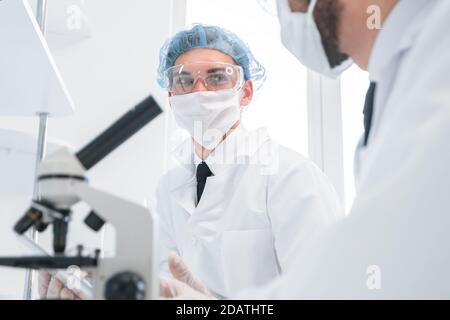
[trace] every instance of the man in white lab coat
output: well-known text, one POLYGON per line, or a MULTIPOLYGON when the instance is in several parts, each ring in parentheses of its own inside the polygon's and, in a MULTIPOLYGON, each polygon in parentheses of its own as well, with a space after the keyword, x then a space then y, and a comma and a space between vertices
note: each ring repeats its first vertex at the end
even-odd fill
MULTIPOLYGON (((178 164, 161 178, 157 192, 157 212, 160 227, 158 245, 162 274, 171 275, 166 261, 170 260, 175 278, 192 283, 183 270, 184 263, 202 280, 196 288, 217 297, 232 297, 242 289, 266 284, 288 270, 295 258, 291 249, 304 243, 317 232, 343 217, 343 211, 336 192, 327 177, 307 158, 274 142, 265 129, 247 131, 241 124, 241 112, 251 103, 254 88, 260 88, 265 79, 265 71, 246 45, 234 34, 219 27, 196 24, 191 28, 181 31, 168 40, 161 49, 158 83, 168 92, 171 107, 177 124, 188 132, 190 137, 174 150, 173 155, 178 164)), ((40 273, 40 295, 44 298, 81 298, 78 294, 65 288, 61 282, 47 273, 40 273)))
POLYGON ((264 71, 245 44, 234 34, 218 27, 197 24, 192 27, 181 31, 168 40, 161 50, 159 82, 168 92, 170 104, 177 124, 191 135, 173 152, 178 165, 162 177, 157 193, 158 199, 157 213, 159 217, 160 231, 159 254, 162 258, 161 267, 169 273, 167 262, 170 251, 176 251, 187 265, 214 295, 228 298, 249 287, 266 284, 288 270, 295 256, 290 252, 297 242, 303 243, 318 230, 343 216, 343 211, 335 191, 326 177, 310 160, 274 142, 265 129, 247 131, 240 122, 241 113, 251 103, 254 87, 260 87, 265 78, 264 71), (217 139, 208 136, 208 130, 217 133, 217 139), (206 170, 209 176, 202 181, 201 172, 206 170), (196 122, 201 129, 197 133, 195 127, 196 122))
MULTIPOLYGON (((297 250, 298 259, 291 271, 269 286, 242 293, 239 297, 252 298, 354 298, 359 299, 446 298, 450 296, 450 170, 450 35, 449 31, 450 0, 277 0, 284 44, 306 66, 325 75, 337 75, 350 65, 349 57, 363 69, 368 70, 371 82, 364 109, 366 131, 357 149, 355 170, 357 196, 349 216, 297 250)), ((172 281, 163 294, 179 297, 206 297, 181 282, 172 281)), ((193 279, 188 269, 183 269, 187 279, 193 279)))

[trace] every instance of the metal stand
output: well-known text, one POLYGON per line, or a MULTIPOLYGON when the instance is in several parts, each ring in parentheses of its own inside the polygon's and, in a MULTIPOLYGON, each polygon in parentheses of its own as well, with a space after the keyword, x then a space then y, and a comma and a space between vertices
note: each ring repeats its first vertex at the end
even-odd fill
MULTIPOLYGON (((39 126, 37 148, 36 153, 35 174, 33 193, 33 200, 39 200, 38 173, 38 167, 45 155, 45 151, 47 134, 47 127, 48 113, 38 113, 37 115, 39 118, 39 126)), ((47 0, 37 0, 37 9, 36 18, 39 25, 42 33, 45 38, 46 28, 47 0)), ((35 272, 27 268, 25 277, 24 294, 23 296, 25 300, 30 300, 32 297, 32 290, 35 276, 35 272)), ((38 233, 34 228, 29 232, 28 236, 36 243, 38 242, 38 233)))

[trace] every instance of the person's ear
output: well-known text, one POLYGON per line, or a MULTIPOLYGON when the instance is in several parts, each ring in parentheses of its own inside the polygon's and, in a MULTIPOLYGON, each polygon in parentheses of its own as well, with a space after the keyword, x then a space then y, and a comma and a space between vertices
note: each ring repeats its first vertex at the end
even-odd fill
POLYGON ((241 92, 242 92, 241 101, 240 100, 241 107, 245 107, 249 105, 251 103, 253 96, 254 89, 253 88, 253 83, 251 80, 247 80, 244 84, 244 85, 241 92))

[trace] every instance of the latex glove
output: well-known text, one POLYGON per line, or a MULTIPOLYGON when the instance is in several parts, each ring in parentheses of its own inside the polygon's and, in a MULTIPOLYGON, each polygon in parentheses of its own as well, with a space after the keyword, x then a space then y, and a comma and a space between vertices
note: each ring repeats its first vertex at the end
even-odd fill
POLYGON ((162 298, 185 299, 213 299, 213 297, 207 288, 188 268, 180 257, 174 252, 169 253, 168 261, 169 269, 174 279, 160 278, 160 294, 162 298))
POLYGON ((193 274, 186 265, 180 256, 174 252, 170 252, 168 259, 168 263, 169 269, 173 277, 178 280, 188 285, 188 286, 201 293, 208 296, 213 296, 210 292, 200 279, 193 274))
POLYGON ((53 277, 49 272, 41 271, 38 274, 38 287, 39 295, 41 299, 61 299, 78 300, 82 299, 78 294, 64 286, 64 283, 55 277, 53 277))
POLYGON ((176 279, 171 279, 160 277, 160 297, 163 299, 186 300, 202 300, 215 299, 210 295, 208 295, 196 290, 185 283, 180 281, 176 279))

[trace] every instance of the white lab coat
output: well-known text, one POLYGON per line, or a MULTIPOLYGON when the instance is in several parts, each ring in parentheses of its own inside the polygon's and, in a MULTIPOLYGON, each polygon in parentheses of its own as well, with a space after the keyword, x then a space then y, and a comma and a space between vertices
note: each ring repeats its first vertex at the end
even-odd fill
POLYGON ((388 17, 376 41, 369 63, 370 80, 378 83, 375 101, 373 124, 367 148, 359 146, 356 155, 357 196, 349 216, 324 232, 309 245, 298 251, 299 260, 295 264, 296 270, 265 289, 244 293, 241 297, 288 298, 351 298, 374 299, 409 298, 450 298, 450 52, 450 0, 403 0, 398 3, 388 17))
POLYGON ((344 215, 337 195, 329 181, 311 161, 292 151, 273 142, 264 129, 248 132, 240 126, 222 143, 206 161, 214 175, 208 178, 201 200, 196 207, 196 188, 195 167, 200 160, 194 158, 193 143, 189 139, 175 152, 175 156, 181 164, 162 177, 157 192, 157 211, 160 226, 159 247, 162 271, 167 273, 167 258, 169 251, 174 250, 179 253, 189 267, 216 296, 231 297, 243 288, 265 284, 287 270, 295 257, 291 250, 297 242, 302 243, 318 230, 344 215))

